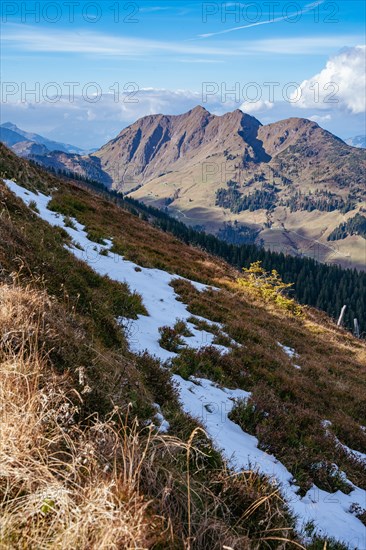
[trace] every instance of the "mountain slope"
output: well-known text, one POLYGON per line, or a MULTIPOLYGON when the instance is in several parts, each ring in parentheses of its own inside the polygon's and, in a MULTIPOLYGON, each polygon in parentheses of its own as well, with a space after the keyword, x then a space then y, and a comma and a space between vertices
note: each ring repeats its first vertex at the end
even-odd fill
MULTIPOLYGON (((63 172, 75 174, 84 177, 86 176, 91 179, 101 183, 108 187, 112 186, 112 179, 101 167, 101 160, 93 155, 86 155, 82 156, 75 154, 68 153, 57 151, 52 151, 45 154, 30 154, 29 159, 44 167, 52 170, 56 172, 63 172)), ((12 148, 15 152, 16 145, 12 148)))
MULTIPOLYGON (((363 151, 356 151, 312 122, 300 119, 291 119, 263 127, 245 119, 239 112, 237 116, 249 131, 252 127, 261 146, 245 137, 238 147, 237 142, 242 136, 242 131, 235 125, 230 127, 229 135, 234 137, 219 143, 214 142, 208 152, 200 148, 192 160, 188 156, 169 165, 168 169, 150 174, 147 166, 141 175, 134 173, 133 184, 137 189, 132 196, 156 206, 165 207, 185 223, 202 226, 207 230, 216 232, 225 224, 236 224, 247 226, 258 232, 257 241, 274 250, 297 255, 306 255, 319 260, 364 268, 366 264, 364 239, 356 237, 328 245, 327 237, 338 225, 365 207, 366 198, 364 185, 365 155, 363 151), (234 199, 222 201, 219 193, 222 189, 228 191, 228 181, 235 187, 234 199)), ((110 169, 111 163, 104 148, 100 153, 102 159, 105 155, 109 162, 105 169, 110 169)), ((120 136, 120 149, 125 150, 125 136, 120 136)))
MULTIPOLYGON (((269 251, 252 244, 232 245, 195 229, 189 228, 185 224, 166 214, 160 210, 128 198, 124 199, 119 193, 105 189, 103 185, 92 181, 86 181, 80 180, 80 185, 106 199, 132 212, 138 212, 143 219, 149 219, 152 224, 172 234, 185 243, 191 244, 222 258, 237 269, 248 267, 252 262, 261 261, 267 270, 277 270, 286 283, 294 283, 293 293, 296 298, 300 303, 314 306, 328 313, 333 319, 337 319, 343 305, 347 305, 344 321, 345 326, 350 330, 354 330, 354 318, 358 319, 362 333, 366 326, 366 293, 359 289, 365 288, 366 274, 342 269, 337 266, 330 266, 319 263, 311 259, 294 257, 269 251)), ((136 227, 135 232, 127 231, 123 246, 125 251, 133 247, 134 258, 140 245, 136 238, 136 227)), ((346 234, 361 234, 353 222, 353 230, 346 234)), ((171 261, 166 259, 162 265, 169 270, 171 261)), ((0 162, 0 170, 5 167, 0 162)), ((346 236, 342 230, 342 239, 346 236)), ((145 237, 141 233, 141 241, 145 237)), ((6 170, 3 174, 7 175, 6 170)))
POLYGON ((226 147, 232 155, 239 157, 248 156, 254 163, 269 159, 256 137, 260 123, 254 118, 244 114, 238 110, 219 117, 212 115, 202 107, 197 107, 184 115, 172 116, 154 115, 143 118, 124 130, 113 140, 94 154, 101 159, 102 167, 113 179, 115 187, 128 192, 130 185, 127 178, 131 177, 138 184, 145 183, 164 172, 176 172, 185 169, 184 175, 189 177, 189 163, 201 164, 208 158, 223 154, 226 147), (126 173, 120 172, 125 169, 126 173))
MULTIPOLYGON (((280 532, 289 541, 295 538, 288 530, 292 520, 266 480, 252 472, 236 477, 228 477, 225 465, 202 432, 197 430, 188 447, 186 442, 198 424, 181 411, 169 374, 160 368, 159 362, 147 355, 136 356, 127 349, 125 336, 130 332, 115 320, 120 316, 131 323, 140 314, 147 314, 138 295, 132 293, 125 284, 100 275, 72 253, 70 236, 61 228, 63 216, 55 228, 37 215, 31 202, 29 208, 0 181, 0 200, 5 209, 1 218, 0 261, 0 323, 2 338, 0 349, 1 441, 0 506, 2 521, 0 545, 26 547, 30 537, 46 547, 109 548, 130 546, 184 549, 189 539, 192 548, 220 549, 223 544, 239 544, 255 550, 264 536, 262 521, 280 532), (250 520, 239 523, 241 513, 264 498, 269 508, 249 512, 250 520), (190 509, 191 523, 187 519, 187 505, 190 509), (187 482, 192 492, 187 496, 187 482), (192 457, 187 469, 187 456, 192 457), (164 436, 167 425, 170 433, 164 436)), ((1 147, 2 167, 18 176, 28 186, 47 192, 51 188, 73 188, 16 158, 1 147)), ((80 201, 72 203, 74 207, 83 204, 91 214, 95 206, 109 206, 87 192, 80 201)), ((147 226, 126 211, 124 221, 146 233, 147 226)), ((184 247, 166 237, 167 243, 184 253, 184 247)), ((32 192, 23 188, 26 198, 31 199, 32 192)), ((197 251, 198 260, 205 257, 197 251)))
POLYGON ((88 158, 52 153, 45 157, 38 155, 34 160, 57 169, 66 169, 102 182, 106 185, 159 208, 167 208, 170 213, 189 225, 202 227, 211 232, 232 235, 249 234, 267 248, 299 256, 305 255, 321 261, 365 269, 365 239, 356 235, 330 243, 327 237, 340 225, 366 207, 366 190, 364 184, 366 165, 365 152, 349 146, 310 120, 295 118, 288 119, 264 126, 256 119, 238 110, 221 116, 213 115, 200 106, 184 114, 176 116, 154 115, 144 117, 125 129, 114 139, 88 158))
MULTIPOLYGON (((256 464, 265 474, 272 474, 283 483, 281 490, 299 517, 296 526, 301 531, 303 521, 313 521, 319 534, 333 536, 354 548, 356 536, 363 545, 362 504, 364 498, 366 441, 363 427, 366 347, 364 341, 356 340, 317 311, 305 308, 299 316, 266 299, 258 291, 259 285, 242 285, 236 272, 224 263, 154 228, 146 221, 72 182, 61 181, 2 150, 2 172, 6 171, 8 180, 0 186, 2 202, 6 208, 2 221, 2 234, 7 237, 0 243, 0 261, 6 273, 13 271, 19 261, 58 296, 80 307, 97 347, 102 337, 103 347, 100 357, 110 348, 118 354, 118 340, 125 338, 130 348, 119 353, 145 374, 145 383, 139 386, 122 366, 124 384, 115 372, 111 379, 97 378, 95 359, 85 358, 94 376, 88 403, 98 403, 108 381, 111 394, 116 390, 123 403, 140 398, 136 410, 143 409, 144 391, 152 391, 174 433, 177 426, 176 405, 159 376, 173 375, 182 408, 200 419, 216 446, 228 457, 235 450, 238 470, 256 464), (140 353, 145 350, 156 355, 155 362, 140 353), (168 370, 158 370, 159 361, 167 360, 168 370), (115 319, 120 317, 121 335, 115 319)), ((212 539, 212 525, 203 533, 196 530, 203 516, 199 508, 194 508, 194 548, 220 548, 225 545, 261 548, 262 541, 252 529, 266 530, 258 517, 249 528, 242 504, 236 501, 236 522, 237 534, 224 529, 212 539)), ((205 484, 210 477, 209 459, 200 466, 200 480, 205 484)), ((60 349, 68 360, 78 364, 68 352, 63 343, 60 349)), ((226 501, 231 519, 235 515, 232 502, 226 501)), ((287 539, 290 532, 282 529, 278 532, 287 539)), ((270 547, 278 548, 278 541, 273 541, 270 547)), ((223 485, 216 480, 216 490, 223 485)), ((187 523, 182 514, 180 524, 187 523)), ((329 549, 338 547, 330 542, 329 549)))

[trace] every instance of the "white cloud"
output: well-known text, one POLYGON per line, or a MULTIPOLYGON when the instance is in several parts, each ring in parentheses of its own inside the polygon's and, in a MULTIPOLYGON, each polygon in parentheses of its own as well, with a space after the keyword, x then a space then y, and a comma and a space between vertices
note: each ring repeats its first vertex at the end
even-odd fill
POLYGON ((7 24, 2 33, 1 40, 4 50, 9 58, 11 53, 10 49, 23 52, 49 52, 88 56, 93 55, 105 58, 142 59, 161 56, 192 60, 197 59, 207 62, 211 57, 215 63, 220 56, 224 59, 235 56, 239 57, 267 53, 285 55, 315 54, 331 52, 342 43, 356 43, 359 38, 352 35, 335 35, 306 37, 300 36, 294 38, 276 38, 257 40, 240 40, 223 43, 222 41, 208 45, 200 41, 189 40, 184 42, 158 40, 136 37, 119 36, 81 29, 74 31, 39 28, 29 25, 7 24))
POLYGON ((257 112, 261 112, 272 109, 274 107, 274 103, 269 101, 258 100, 260 101, 252 102, 244 102, 240 107, 240 109, 244 112, 248 114, 256 113, 257 112))
POLYGON ((316 35, 310 36, 302 36, 286 38, 272 38, 249 42, 247 46, 250 50, 258 52, 287 55, 303 55, 305 54, 326 55, 339 49, 339 44, 345 44, 349 43, 353 44, 364 38, 360 36, 346 35, 330 35, 326 36, 316 35))
MULTIPOLYGON (((117 135, 121 130, 141 117, 153 114, 181 114, 202 103, 202 93, 193 91, 145 88, 138 91, 136 98, 138 103, 132 103, 125 93, 116 99, 112 93, 102 95, 97 103, 91 103, 78 94, 72 103, 66 95, 54 103, 40 101, 35 103, 20 101, 4 102, 1 106, 1 122, 11 121, 25 130, 35 132, 55 140, 70 143, 85 149, 97 148, 117 135)), ((221 115, 228 111, 232 111, 240 106, 241 110, 256 117, 265 125, 292 116, 310 118, 337 135, 346 138, 352 135, 365 134, 364 114, 350 115, 343 110, 324 111, 313 106, 307 110, 296 108, 296 104, 292 106, 286 101, 271 102, 262 100, 252 103, 246 102, 239 104, 233 99, 223 103, 221 96, 208 96, 208 102, 203 105, 213 114, 221 115)))
POLYGON ((327 122, 332 120, 332 116, 329 114, 323 116, 321 115, 313 115, 309 117, 310 120, 318 123, 322 123, 327 122))
MULTIPOLYGON (((130 97, 124 92, 118 97, 111 93, 100 95, 95 103, 91 102, 79 95, 72 97, 72 102, 68 96, 63 96, 56 102, 41 101, 34 103, 23 101, 3 102, 1 110, 1 122, 10 121, 16 124, 23 129, 37 132, 55 140, 68 142, 86 149, 100 146, 117 135, 123 128, 144 116, 152 114, 181 114, 193 108, 202 103, 202 93, 186 90, 174 90, 145 88, 138 91, 135 97, 130 97)), ((237 108, 237 103, 228 101, 223 105, 219 96, 210 96, 205 107, 209 110, 218 114, 237 108)))
POLYGON ((362 113, 366 111, 366 91, 365 61, 366 47, 363 45, 350 48, 346 48, 342 50, 328 61, 325 68, 319 73, 307 80, 304 80, 297 90, 292 95, 293 105, 300 108, 335 109, 345 110, 354 114, 362 113))
POLYGON ((75 31, 59 30, 43 28, 37 28, 29 26, 12 25, 8 24, 1 39, 6 47, 12 46, 18 49, 35 52, 59 52, 88 55, 92 54, 111 57, 124 57, 135 58, 161 54, 172 54, 215 55, 229 55, 233 53, 229 48, 219 46, 214 47, 184 42, 161 41, 136 37, 119 36, 84 30, 75 31))

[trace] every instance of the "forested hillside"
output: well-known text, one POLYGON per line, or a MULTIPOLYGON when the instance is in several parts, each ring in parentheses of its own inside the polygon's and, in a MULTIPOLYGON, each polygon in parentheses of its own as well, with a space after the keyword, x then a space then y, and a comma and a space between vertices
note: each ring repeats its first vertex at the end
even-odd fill
MULTIPOLYGON (((350 235, 359 235, 366 239, 366 217, 360 214, 356 214, 356 215, 347 221, 341 224, 329 235, 328 239, 329 241, 343 239, 350 235)), ((366 242, 365 245, 366 248, 366 242)))
MULTIPOLYGON (((360 272, 355 269, 346 269, 333 265, 326 265, 305 257, 295 257, 266 250, 253 244, 234 245, 219 239, 213 235, 189 227, 160 210, 130 198, 124 197, 115 191, 105 189, 103 185, 83 177, 76 176, 77 180, 102 194, 120 205, 133 211, 138 215, 143 215, 162 230, 173 234, 185 243, 200 247, 210 253, 220 257, 240 270, 254 262, 261 261, 265 269, 269 270, 276 269, 286 283, 293 283, 293 294, 300 303, 319 308, 329 314, 332 318, 337 319, 343 305, 347 305, 345 324, 351 331, 354 326, 354 318, 358 319, 362 334, 366 335, 366 272, 360 272)), ((71 173, 63 172, 63 177, 70 177, 71 173)))

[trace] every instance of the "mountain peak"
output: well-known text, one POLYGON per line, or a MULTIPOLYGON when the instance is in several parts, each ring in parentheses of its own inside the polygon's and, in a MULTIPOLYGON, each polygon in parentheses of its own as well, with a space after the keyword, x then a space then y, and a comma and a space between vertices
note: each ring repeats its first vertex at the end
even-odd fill
POLYGON ((194 117, 201 118, 209 116, 213 116, 212 115, 207 109, 200 105, 197 105, 197 106, 180 116, 186 117, 190 117, 193 115, 194 117))
POLYGON ((253 116, 249 114, 244 112, 240 109, 235 109, 234 111, 228 112, 221 116, 224 118, 225 116, 227 119, 240 121, 245 123, 245 125, 252 125, 257 127, 262 126, 261 122, 253 116))
POLYGON ((189 112, 202 112, 210 114, 208 110, 204 107, 201 105, 197 105, 197 106, 190 110, 189 112))
MULTIPOLYGON (((83 154, 83 152, 80 148, 67 144, 57 142, 32 132, 24 131, 15 124, 11 122, 6 122, 0 125, 0 141, 11 147, 18 143, 23 143, 28 142, 28 144, 41 145, 48 149, 50 151, 57 151, 55 150, 71 153, 83 154)), ((21 156, 27 156, 26 151, 23 146, 21 156)), ((38 148, 32 148, 32 150, 41 150, 38 148)))
POLYGON ((11 122, 8 122, 1 124, 1 127, 7 129, 9 129, 15 131, 19 130, 19 129, 16 125, 11 122))

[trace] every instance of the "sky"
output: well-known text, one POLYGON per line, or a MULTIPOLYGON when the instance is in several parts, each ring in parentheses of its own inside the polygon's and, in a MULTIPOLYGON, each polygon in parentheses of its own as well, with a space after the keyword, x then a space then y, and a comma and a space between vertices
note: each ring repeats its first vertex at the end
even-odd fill
POLYGON ((218 116, 238 108, 256 117, 264 124, 294 116, 309 118, 344 139, 365 133, 365 3, 361 0, 250 1, 234 2, 163 0, 108 0, 94 1, 72 0, 3 0, 1 6, 1 75, 0 122, 11 121, 23 129, 87 149, 99 147, 141 116, 158 113, 180 114, 200 104, 218 116))

